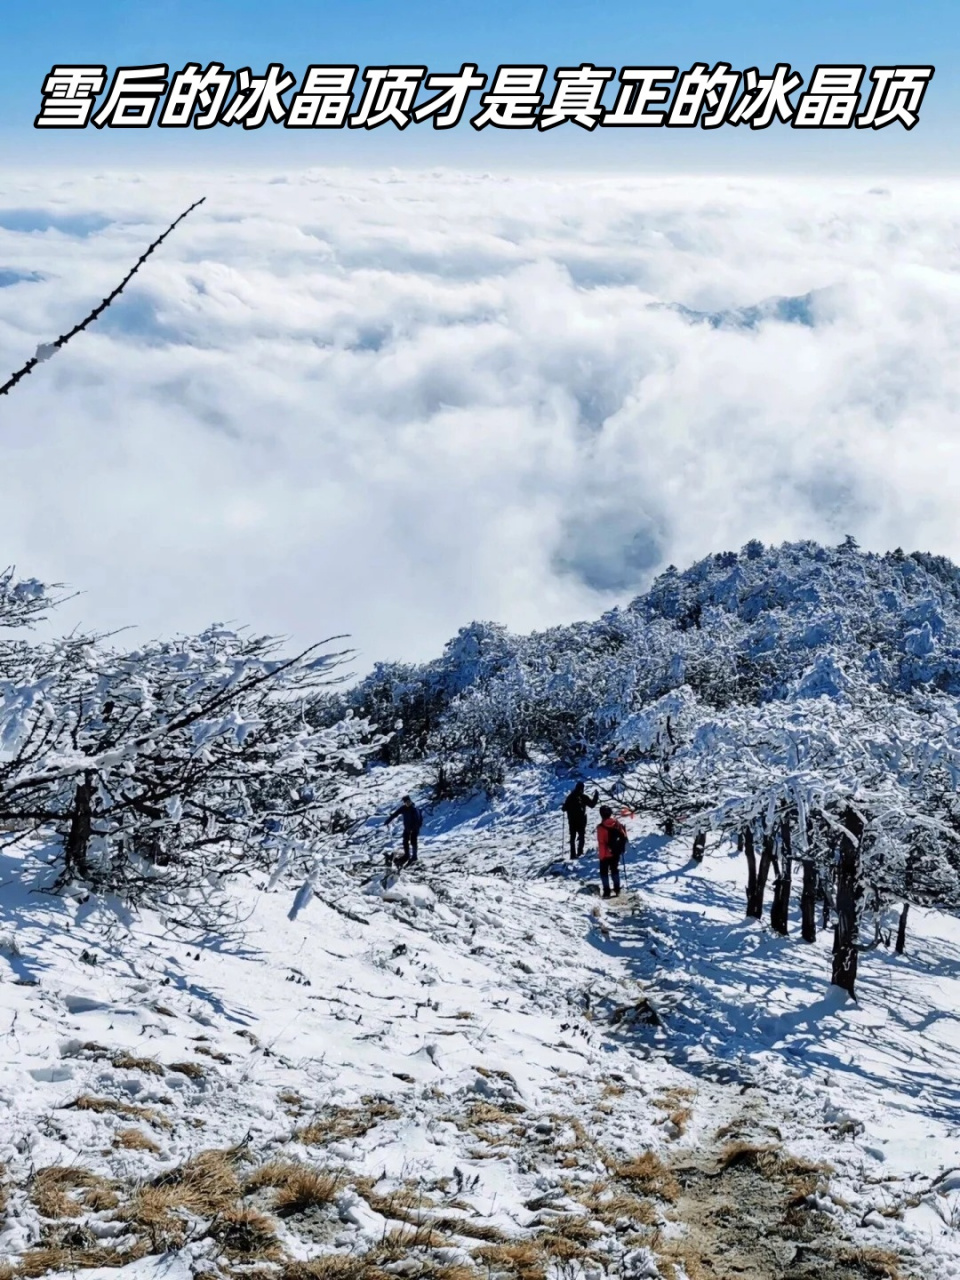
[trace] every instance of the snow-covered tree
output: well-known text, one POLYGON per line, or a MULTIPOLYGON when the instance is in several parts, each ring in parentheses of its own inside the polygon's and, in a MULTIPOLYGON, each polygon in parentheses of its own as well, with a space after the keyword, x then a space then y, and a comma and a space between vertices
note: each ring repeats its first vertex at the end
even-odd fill
POLYGON ((344 780, 362 771, 367 757, 385 741, 366 721, 347 712, 337 723, 317 727, 306 716, 313 700, 322 695, 343 656, 321 644, 286 660, 273 640, 212 626, 200 635, 120 653, 95 639, 58 641, 34 648, 35 671, 6 689, 0 712, 0 821, 57 830, 62 838, 63 882, 76 879, 134 900, 171 901, 216 884, 225 873, 255 865, 264 867, 308 845, 339 796, 344 780))

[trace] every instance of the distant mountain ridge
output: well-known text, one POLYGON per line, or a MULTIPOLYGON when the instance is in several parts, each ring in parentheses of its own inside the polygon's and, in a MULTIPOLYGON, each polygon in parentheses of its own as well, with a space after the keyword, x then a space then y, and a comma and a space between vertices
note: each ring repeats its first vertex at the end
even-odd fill
POLYGON ((694 322, 706 322, 714 328, 754 329, 767 320, 815 327, 817 305, 829 294, 830 290, 820 289, 801 295, 771 297, 753 305, 714 311, 703 311, 680 304, 670 304, 672 309, 685 319, 694 322))
POLYGON ((960 569, 947 558, 922 552, 864 553, 852 538, 832 548, 807 540, 769 548, 754 539, 739 550, 708 555, 682 572, 670 565, 642 596, 597 618, 517 637, 495 622, 474 622, 460 630, 437 659, 423 664, 381 663, 348 693, 335 699, 385 725, 403 721, 392 749, 402 758, 419 758, 435 746, 460 736, 468 703, 491 741, 512 722, 523 742, 538 741, 567 760, 595 753, 616 726, 668 691, 687 684, 704 704, 713 708, 812 697, 850 698, 856 684, 875 686, 893 698, 960 695, 960 569))
MULTIPOLYGON (((852 538, 837 547, 824 547, 814 542, 786 543, 774 549, 752 541, 739 551, 708 556, 681 573, 671 567, 627 607, 648 623, 671 622, 678 631, 711 629, 736 618, 741 653, 752 660, 776 652, 782 669, 794 676, 812 654, 828 652, 863 668, 872 682, 903 693, 923 684, 960 694, 960 569, 947 558, 920 552, 905 554, 900 549, 881 555, 861 551, 852 538)), ((772 686, 766 696, 778 696, 772 686)))

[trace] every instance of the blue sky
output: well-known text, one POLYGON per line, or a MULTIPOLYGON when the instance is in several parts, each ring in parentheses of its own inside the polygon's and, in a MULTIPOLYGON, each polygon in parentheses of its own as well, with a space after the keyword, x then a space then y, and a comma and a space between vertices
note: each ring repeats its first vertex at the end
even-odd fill
POLYGON ((7 157, 42 162, 204 163, 221 156, 231 162, 275 156, 312 163, 522 163, 576 160, 608 165, 736 169, 838 168, 956 170, 954 119, 960 100, 960 9, 955 0, 917 0, 912 4, 855 0, 819 0, 792 7, 758 0, 724 5, 695 0, 677 6, 616 0, 604 4, 494 0, 463 7, 423 0, 397 4, 366 0, 340 4, 241 0, 231 3, 161 0, 143 4, 106 0, 91 5, 53 0, 43 5, 11 5, 6 12, 0 63, 0 142, 7 157), (730 61, 735 68, 788 61, 806 75, 818 61, 934 64, 938 68, 917 128, 909 136, 898 126, 878 133, 809 134, 775 127, 763 135, 727 128, 705 135, 700 131, 609 130, 588 135, 568 124, 543 137, 491 132, 476 137, 466 124, 442 137, 423 127, 400 134, 389 125, 365 136, 354 130, 303 136, 268 127, 258 137, 219 127, 205 136, 149 130, 40 134, 32 128, 44 75, 54 62, 105 62, 109 67, 158 61, 180 67, 189 60, 261 69, 270 61, 282 61, 299 76, 308 62, 423 63, 433 71, 456 70, 463 61, 476 61, 488 74, 502 61, 537 61, 552 67, 584 61, 612 65, 730 61))

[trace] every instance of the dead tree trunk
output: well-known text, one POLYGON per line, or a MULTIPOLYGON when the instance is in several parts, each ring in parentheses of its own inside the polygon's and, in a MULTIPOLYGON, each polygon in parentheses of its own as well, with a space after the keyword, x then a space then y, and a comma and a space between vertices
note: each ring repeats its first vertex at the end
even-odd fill
POLYGON ((756 876, 753 896, 748 901, 747 915, 758 919, 762 918, 765 888, 770 868, 774 860, 775 852, 773 835, 765 833, 763 837, 763 847, 756 876))
POLYGON ((93 773, 85 773, 83 779, 76 787, 69 830, 64 844, 64 873, 67 878, 76 875, 87 879, 89 872, 87 854, 92 828, 93 773))
POLYGON ((821 929, 826 929, 830 922, 832 913, 835 909, 836 864, 838 856, 837 846, 833 845, 830 849, 830 862, 819 869, 817 891, 822 904, 821 929))
POLYGON ((841 836, 837 874, 836 901, 837 923, 835 928, 832 982, 855 997, 858 955, 857 938, 862 894, 861 873, 861 842, 863 831, 863 821, 849 806, 843 814, 843 824, 847 833, 841 836))
POLYGON ((909 907, 909 903, 904 903, 899 919, 897 933, 895 948, 895 953, 899 955, 904 953, 905 947, 907 921, 909 907))
POLYGON ((803 876, 801 896, 801 918, 802 938, 804 942, 812 943, 816 941, 817 932, 816 921, 816 899, 818 878, 816 863, 810 858, 803 861, 803 876))
POLYGON ((748 875, 746 897, 746 915, 758 917, 760 912, 754 909, 757 895, 757 866, 752 828, 747 827, 742 833, 743 847, 747 863, 748 875))
POLYGON ((692 857, 693 861, 698 863, 702 861, 704 856, 707 833, 702 831, 697 833, 694 839, 692 851, 692 857))
POLYGON ((771 926, 774 931, 784 936, 788 934, 789 903, 792 884, 792 862, 789 823, 785 820, 780 825, 781 847, 781 857, 778 864, 770 917, 771 926))

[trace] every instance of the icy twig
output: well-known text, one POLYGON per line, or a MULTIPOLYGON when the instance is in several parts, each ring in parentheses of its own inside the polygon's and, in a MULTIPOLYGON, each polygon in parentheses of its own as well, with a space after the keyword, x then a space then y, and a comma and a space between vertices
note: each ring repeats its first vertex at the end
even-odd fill
POLYGON ((81 321, 70 330, 51 343, 38 345, 35 355, 0 387, 0 396, 7 393, 39 364, 47 360, 77 334, 90 325, 120 294, 145 261, 187 215, 204 202, 206 197, 201 197, 173 221, 167 229, 155 240, 148 247, 116 288, 109 294, 81 321))

